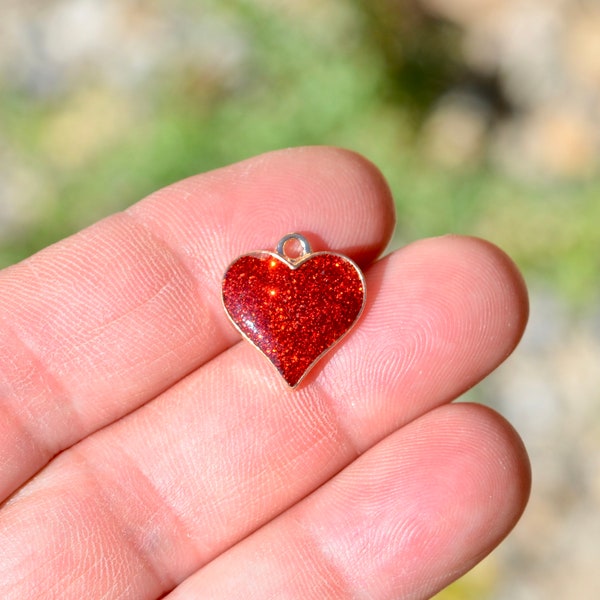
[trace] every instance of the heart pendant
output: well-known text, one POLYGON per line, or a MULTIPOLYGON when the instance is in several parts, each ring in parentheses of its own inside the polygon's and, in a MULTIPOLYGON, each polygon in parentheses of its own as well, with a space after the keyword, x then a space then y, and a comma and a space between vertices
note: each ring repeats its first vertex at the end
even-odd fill
POLYGON ((291 233, 281 239, 275 252, 259 251, 240 256, 230 264, 225 273, 222 284, 222 299, 226 313, 240 333, 264 354, 280 373, 291 388, 295 388, 317 361, 341 339, 354 325, 362 312, 366 298, 366 288, 363 274, 353 261, 340 254, 325 252, 312 252, 308 241, 299 233, 291 233), (301 253, 293 257, 286 254, 286 246, 295 240, 301 246, 301 253))

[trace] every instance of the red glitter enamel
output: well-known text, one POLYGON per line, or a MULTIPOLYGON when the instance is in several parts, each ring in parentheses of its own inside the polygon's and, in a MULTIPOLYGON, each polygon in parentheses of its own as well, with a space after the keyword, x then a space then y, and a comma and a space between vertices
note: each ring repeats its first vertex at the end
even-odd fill
POLYGON ((353 262, 340 255, 322 252, 310 254, 296 261, 270 252, 261 252, 242 256, 231 264, 224 276, 222 290, 223 303, 229 316, 239 331, 269 359, 291 387, 295 387, 317 360, 339 340, 354 325, 362 310, 366 296, 363 276, 353 262))

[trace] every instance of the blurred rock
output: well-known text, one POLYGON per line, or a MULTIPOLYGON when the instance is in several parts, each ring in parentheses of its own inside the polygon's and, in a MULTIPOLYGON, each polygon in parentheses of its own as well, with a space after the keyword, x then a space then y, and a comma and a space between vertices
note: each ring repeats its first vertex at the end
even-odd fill
POLYGON ((48 206, 38 200, 42 184, 40 174, 20 156, 10 148, 2 144, 0 139, 0 240, 14 238, 26 231, 27 226, 36 221, 44 212, 48 210, 48 206))
POLYGON ((421 4, 432 13, 453 22, 462 32, 464 61, 470 70, 484 78, 496 77, 511 109, 510 113, 500 116, 489 137, 490 155, 494 162, 510 173, 522 178, 571 179, 587 178, 598 172, 600 148, 600 6, 595 1, 563 0, 421 0, 421 4))
POLYGON ((55 0, 50 2, 24 6, 13 4, 3 10, 3 17, 0 21, 0 78, 8 85, 33 96, 52 97, 64 95, 77 86, 102 83, 127 89, 166 73, 186 67, 210 79, 218 79, 229 85, 238 78, 244 78, 243 64, 247 53, 244 33, 235 29, 225 17, 213 10, 200 10, 196 21, 181 18, 181 11, 168 11, 162 2, 145 3, 134 0, 97 2, 93 0, 55 0))
POLYGON ((485 152, 487 132, 491 122, 491 112, 489 106, 474 94, 466 92, 455 92, 445 96, 436 104, 431 113, 426 119, 423 127, 421 144, 425 153, 428 158, 448 168, 462 168, 479 164, 485 152))
POLYGON ((522 436, 530 454, 533 472, 533 487, 530 502, 522 521, 496 554, 499 572, 495 592, 490 596, 496 600, 526 600, 593 597, 592 590, 600 590, 600 575, 596 567, 600 529, 599 493, 600 439, 600 339, 594 325, 600 319, 596 308, 587 314, 575 314, 545 289, 536 289, 532 295, 531 324, 516 354, 492 376, 482 388, 490 404, 502 412, 515 426, 522 436))
POLYGON ((558 102, 554 106, 542 105, 522 115, 517 115, 497 126, 494 138, 490 143, 490 153, 496 163, 506 170, 523 178, 543 180, 548 177, 566 179, 576 179, 593 176, 598 162, 599 141, 598 133, 592 126, 587 114, 583 113, 568 101, 558 102))

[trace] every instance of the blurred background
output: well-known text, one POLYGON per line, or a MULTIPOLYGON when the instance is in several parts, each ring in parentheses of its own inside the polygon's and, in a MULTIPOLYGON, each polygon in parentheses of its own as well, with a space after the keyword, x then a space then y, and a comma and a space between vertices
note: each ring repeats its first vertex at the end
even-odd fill
POLYGON ((175 180, 275 148, 307 144, 338 144, 361 152, 377 164, 389 180, 396 199, 399 218, 395 247, 424 236, 453 232, 484 236, 504 248, 523 269, 531 289, 532 315, 529 329, 516 355, 467 397, 495 406, 518 427, 531 454, 534 476, 532 500, 522 521, 507 541, 475 570, 439 595, 439 599, 529 600, 597 597, 600 586, 600 317, 600 3, 596 0, 36 0, 4 0, 0 25, 0 266, 6 266, 175 180))

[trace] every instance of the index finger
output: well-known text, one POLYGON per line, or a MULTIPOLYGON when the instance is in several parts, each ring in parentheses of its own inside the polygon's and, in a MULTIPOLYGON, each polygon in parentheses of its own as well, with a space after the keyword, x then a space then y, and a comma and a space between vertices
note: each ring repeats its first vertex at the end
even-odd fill
POLYGON ((234 343, 239 337, 226 321, 220 303, 220 279, 227 264, 239 253, 272 247, 281 236, 293 230, 311 233, 315 251, 325 246, 347 254, 363 265, 374 259, 387 244, 394 224, 393 205, 386 183, 376 168, 356 154, 329 148, 306 148, 272 153, 172 185, 156 193, 125 212, 113 216, 0 273, 0 499, 6 497, 61 450, 132 411, 234 343))

